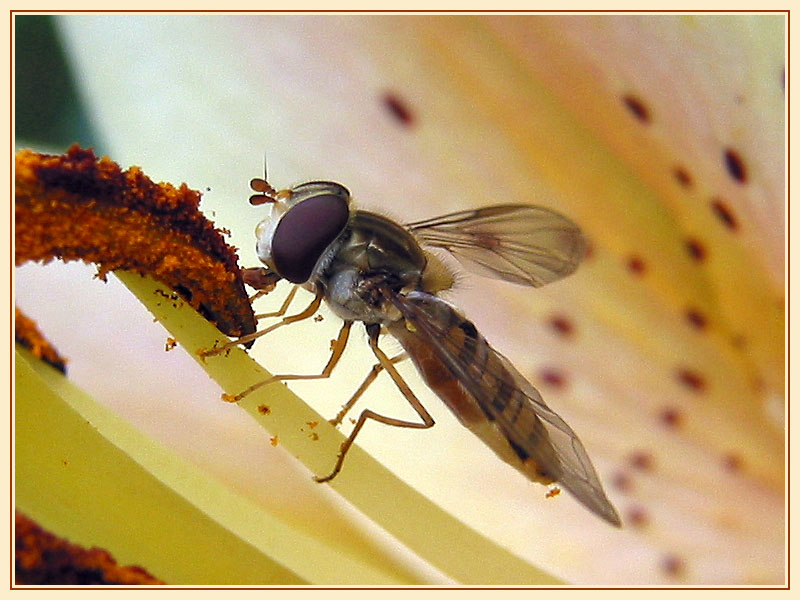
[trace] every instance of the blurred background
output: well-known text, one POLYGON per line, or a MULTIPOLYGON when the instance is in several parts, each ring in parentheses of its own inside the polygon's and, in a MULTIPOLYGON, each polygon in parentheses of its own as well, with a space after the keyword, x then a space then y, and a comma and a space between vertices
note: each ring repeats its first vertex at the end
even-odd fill
MULTIPOLYGON (((265 209, 248 205, 248 182, 268 165, 270 182, 279 189, 309 179, 331 179, 347 186, 360 206, 408 222, 448 212, 502 202, 534 203, 555 208, 580 223, 591 243, 591 254, 575 275, 538 291, 458 273, 458 286, 447 298, 459 305, 495 347, 508 357, 581 437, 625 526, 614 531, 564 494, 546 500, 546 488, 528 482, 460 427, 406 364, 403 372, 438 422, 430 432, 368 425, 358 444, 445 509, 513 552, 568 582, 586 585, 681 584, 782 584, 785 579, 785 453, 786 25, 786 15, 604 15, 596 16, 115 15, 14 16, 15 146, 59 153, 76 141, 126 167, 138 164, 154 181, 183 182, 203 193, 202 211, 219 227, 229 229, 243 266, 256 266, 253 231, 265 209)), ((166 334, 118 281, 98 282, 90 265, 54 264, 21 266, 15 270, 15 300, 69 360, 70 378, 132 423, 234 489, 352 552, 360 544, 396 554, 427 581, 448 581, 368 523, 286 454, 242 411, 219 400, 220 390, 185 352, 164 352, 166 334)), ((289 327, 257 343, 251 354, 273 372, 317 373, 338 330, 337 318, 323 310, 323 321, 289 327)), ((373 364, 359 331, 332 380, 290 386, 324 415, 332 417, 373 364)), ((411 412, 388 382, 380 382, 361 403, 403 419, 411 412)), ((259 312, 279 305, 288 289, 280 288, 257 306, 259 312)))

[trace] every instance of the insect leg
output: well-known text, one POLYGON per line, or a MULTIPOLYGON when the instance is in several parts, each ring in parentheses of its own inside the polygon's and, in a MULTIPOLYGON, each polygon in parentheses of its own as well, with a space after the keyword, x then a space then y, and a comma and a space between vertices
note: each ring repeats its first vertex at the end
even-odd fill
MULTIPOLYGON (((291 290, 278 310, 270 313, 262 313, 255 316, 256 320, 258 320, 266 318, 283 316, 286 312, 288 308, 295 296, 298 290, 298 286, 293 286, 291 290)), ((252 299, 251 300, 255 299, 255 295, 252 299)), ((258 292, 259 294, 262 292, 258 292)))
POLYGON ((296 380, 307 380, 328 378, 340 359, 346 346, 349 337, 349 333, 352 325, 352 321, 345 321, 340 331, 337 339, 333 343, 331 356, 321 373, 301 375, 294 374, 276 375, 256 383, 250 386, 241 392, 233 396, 226 394, 223 395, 223 399, 230 402, 237 402, 250 393, 263 386, 277 381, 296 380))
POLYGON ((310 304, 302 312, 282 318, 282 320, 262 330, 242 336, 218 347, 204 350, 201 350, 198 354, 203 357, 211 356, 222 353, 235 346, 249 342, 269 333, 280 327, 309 318, 317 312, 322 301, 322 295, 318 294, 310 304))
POLYGON ((392 361, 378 346, 378 340, 379 326, 368 325, 369 343, 381 366, 388 372, 395 384, 418 415, 422 420, 422 422, 407 421, 382 415, 368 409, 364 410, 359 417, 354 428, 349 436, 341 446, 334 469, 329 475, 322 477, 315 476, 314 480, 320 483, 332 480, 341 470, 343 462, 347 452, 352 445, 358 433, 369 418, 387 425, 406 428, 425 429, 432 427, 436 423, 395 368, 392 361))
MULTIPOLYGON (((332 425, 336 426, 340 425, 347 413, 353 406, 377 377, 380 372, 384 370, 382 363, 375 363, 367 376, 353 395, 343 406, 337 415, 329 421, 332 425)), ((409 357, 405 352, 404 352, 388 360, 393 364, 395 364, 409 357)))

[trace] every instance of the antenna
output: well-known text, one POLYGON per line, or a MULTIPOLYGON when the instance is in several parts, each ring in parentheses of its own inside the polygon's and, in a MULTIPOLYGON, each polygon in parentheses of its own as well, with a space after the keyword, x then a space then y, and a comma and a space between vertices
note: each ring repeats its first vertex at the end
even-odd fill
POLYGON ((250 188, 254 191, 258 193, 251 196, 249 199, 250 204, 254 206, 277 201, 277 196, 278 192, 268 183, 267 170, 267 158, 265 152, 264 159, 264 178, 255 178, 250 181, 250 188))

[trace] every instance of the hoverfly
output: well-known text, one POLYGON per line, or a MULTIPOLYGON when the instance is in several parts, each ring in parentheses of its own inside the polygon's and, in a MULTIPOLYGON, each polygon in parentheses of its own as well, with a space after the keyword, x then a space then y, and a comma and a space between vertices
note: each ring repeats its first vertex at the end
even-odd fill
POLYGON ((330 481, 341 469, 346 453, 368 419, 394 426, 423 429, 434 426, 434 420, 393 366, 409 357, 428 385, 447 405, 458 419, 503 459, 532 480, 546 485, 557 482, 588 508, 613 525, 620 526, 619 516, 607 497, 587 453, 574 431, 546 405, 538 391, 498 352, 456 308, 436 294, 453 286, 454 278, 437 256, 424 247, 448 250, 466 269, 514 283, 537 287, 572 274, 585 254, 586 244, 579 228, 567 218, 544 207, 509 204, 464 211, 403 225, 378 214, 353 208, 349 191, 337 182, 313 181, 277 192, 265 179, 252 179, 252 205, 269 204, 270 214, 256 226, 257 254, 266 267, 245 270, 245 282, 268 293, 281 278, 295 285, 279 311, 268 316, 282 316, 300 286, 315 294, 307 309, 213 351, 248 342, 278 327, 314 316, 323 299, 344 322, 325 369, 317 375, 277 375, 227 399, 234 402, 256 388, 278 380, 328 378, 343 352, 353 323, 359 321, 365 325, 368 342, 378 361, 359 389, 331 422, 336 426, 380 372, 385 369, 421 420, 408 422, 364 409, 341 449, 331 474, 315 478, 318 482, 330 481), (397 339, 405 352, 390 359, 377 345, 380 333, 387 332, 397 339))

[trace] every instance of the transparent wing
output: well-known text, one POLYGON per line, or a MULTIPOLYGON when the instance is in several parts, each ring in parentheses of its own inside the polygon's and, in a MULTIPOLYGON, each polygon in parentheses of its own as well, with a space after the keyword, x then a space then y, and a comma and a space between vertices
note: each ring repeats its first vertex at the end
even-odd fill
POLYGON ((472 210, 462 211, 439 217, 407 224, 406 226, 422 244, 447 250, 468 269, 479 274, 519 284, 537 287, 562 278, 573 272, 586 253, 586 241, 577 225, 559 213, 543 207, 522 205, 498 205, 472 210))
POLYGON ((583 445, 573 430, 546 405, 539 393, 504 356, 492 348, 476 328, 444 300, 425 292, 413 292, 405 296, 390 296, 391 300, 405 318, 388 328, 414 357, 414 342, 425 345, 477 402, 487 419, 496 423, 518 456, 532 458, 542 471, 558 482, 588 508, 614 525, 620 525, 619 516, 607 497, 583 445))

